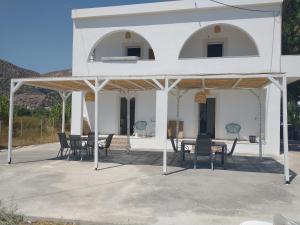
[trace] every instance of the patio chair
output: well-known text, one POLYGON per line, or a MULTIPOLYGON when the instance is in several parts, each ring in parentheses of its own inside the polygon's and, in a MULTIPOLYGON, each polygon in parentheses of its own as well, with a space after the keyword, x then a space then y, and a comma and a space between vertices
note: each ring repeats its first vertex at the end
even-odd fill
MULTIPOLYGON (((79 153, 80 155, 80 159, 82 162, 83 156, 83 154, 84 150, 87 154, 87 151, 86 144, 85 146, 82 142, 81 136, 79 135, 71 135, 69 136, 70 140, 70 150, 73 151, 73 154, 76 158, 76 154, 79 153)), ((69 155, 68 158, 69 160, 69 155)))
POLYGON ((232 160, 233 162, 234 160, 233 159, 233 155, 238 139, 237 137, 234 141, 231 149, 230 152, 227 153, 227 156, 230 156, 232 160))
POLYGON ((228 124, 227 124, 225 128, 227 132, 228 133, 233 134, 237 134, 239 140, 240 138, 241 125, 240 125, 236 123, 230 123, 228 124))
MULTIPOLYGON (((170 140, 172 145, 173 151, 177 154, 179 152, 176 147, 175 144, 174 137, 170 137, 170 140)), ((186 149, 185 148, 184 153, 187 153, 191 159, 190 153, 190 150, 186 149)))
MULTIPOLYGON (((237 137, 234 141, 230 151, 226 153, 227 158, 228 157, 231 157, 232 161, 234 161, 233 159, 233 155, 238 139, 237 137)), ((217 147, 218 149, 214 151, 215 153, 215 155, 222 155, 222 148, 218 146, 217 147)))
POLYGON ((70 148, 70 146, 67 140, 66 134, 64 133, 58 133, 58 136, 60 144, 60 149, 58 153, 56 158, 58 158, 60 154, 60 157, 63 157, 64 150, 66 149, 65 155, 66 154, 67 154, 70 148))
POLYGON ((213 151, 212 153, 212 143, 211 139, 206 137, 200 137, 202 136, 198 137, 197 142, 196 140, 196 145, 194 157, 194 168, 198 167, 197 166, 197 157, 200 156, 208 156, 210 160, 211 165, 211 169, 214 170, 214 157, 215 155, 213 151))
POLYGON ((86 143, 86 147, 88 155, 93 155, 94 148, 95 142, 95 136, 93 132, 90 132, 88 135, 87 141, 86 143))
POLYGON ((147 136, 146 135, 147 123, 146 121, 137 121, 134 125, 134 130, 136 135, 138 135, 139 130, 141 132, 142 132, 143 137, 147 136))
POLYGON ((105 154, 106 156, 108 155, 108 151, 110 151, 110 147, 114 134, 109 134, 107 138, 106 139, 104 147, 103 145, 101 145, 99 146, 99 150, 105 150, 105 154))

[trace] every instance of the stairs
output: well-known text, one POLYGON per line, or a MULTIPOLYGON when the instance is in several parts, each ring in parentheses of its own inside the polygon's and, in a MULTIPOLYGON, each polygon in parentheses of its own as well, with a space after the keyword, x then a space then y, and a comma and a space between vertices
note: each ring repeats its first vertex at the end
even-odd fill
POLYGON ((126 150, 128 149, 127 136, 123 136, 115 135, 112 140, 111 147, 111 149, 116 150, 126 150))

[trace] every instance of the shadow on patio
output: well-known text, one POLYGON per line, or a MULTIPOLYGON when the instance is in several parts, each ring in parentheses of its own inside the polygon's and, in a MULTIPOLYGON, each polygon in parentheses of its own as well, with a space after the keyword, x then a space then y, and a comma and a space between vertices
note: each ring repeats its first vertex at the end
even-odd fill
MULTIPOLYGON (((100 154, 100 163, 102 163, 101 169, 107 169, 129 165, 134 165, 155 166, 160 167, 162 166, 163 156, 162 152, 149 149, 142 150, 134 150, 129 153, 124 150, 112 150, 106 158, 103 151, 100 154)), ((229 171, 261 173, 283 174, 284 170, 284 165, 270 157, 266 157, 261 160, 257 157, 253 156, 248 156, 234 155, 233 160, 227 157, 226 170, 229 171)), ((76 159, 72 158, 68 161, 64 158, 56 158, 57 148, 50 144, 49 148, 42 149, 37 147, 28 151, 18 151, 14 154, 14 158, 12 164, 18 165, 23 164, 47 161, 59 161, 67 163, 75 161, 79 161, 79 158, 76 159)), ((173 168, 169 170, 169 175, 186 170, 193 170, 193 161, 187 155, 186 161, 182 163, 179 159, 181 157, 170 151, 167 158, 168 159, 167 166, 173 168)), ((197 166, 197 170, 210 169, 210 163, 208 157, 198 157, 197 166)), ((223 170, 221 163, 221 157, 217 156, 215 160, 215 170, 223 170)), ((90 155, 90 158, 84 157, 82 163, 93 163, 93 159, 90 155)), ((297 175, 294 171, 290 170, 291 182, 297 175)), ((6 154, 3 152, 4 154, 0 161, 5 165, 6 154)), ((193 155, 191 155, 192 159, 193 155)))
MULTIPOLYGON (((115 165, 106 167, 105 165, 102 169, 107 169, 127 165, 141 165, 158 166, 162 166, 162 159, 163 161, 162 153, 149 150, 130 151, 129 153, 123 150, 112 150, 110 154, 106 158, 103 154, 100 154, 100 163, 117 164, 115 165)), ((248 172, 262 173, 283 174, 284 170, 284 165, 270 157, 264 157, 261 161, 259 157, 252 156, 248 156, 234 155, 233 159, 229 158, 227 159, 226 168, 225 170, 231 171, 248 172)), ((168 159, 167 165, 170 167, 175 167, 179 168, 179 170, 169 173, 169 175, 175 173, 185 170, 189 169, 193 169, 193 155, 191 155, 191 160, 188 156, 185 162, 181 162, 179 156, 169 151, 167 159, 168 159)), ((198 157, 197 165, 197 169, 210 169, 210 160, 206 157, 198 157)), ((216 157, 215 162, 215 170, 223 170, 221 163, 221 157, 216 157)), ((291 182, 297 175, 294 171, 290 170, 291 178, 291 182)), ((92 158, 88 159, 84 158, 83 162, 93 162, 92 158)), ((75 160, 71 158, 70 161, 75 160)), ((56 158, 52 160, 57 160, 56 158)))

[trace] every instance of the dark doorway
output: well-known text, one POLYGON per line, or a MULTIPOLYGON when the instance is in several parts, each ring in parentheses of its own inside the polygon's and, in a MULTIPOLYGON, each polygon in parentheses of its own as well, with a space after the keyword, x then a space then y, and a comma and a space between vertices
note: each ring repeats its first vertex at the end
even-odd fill
POLYGON ((219 43, 220 44, 208 44, 207 47, 207 57, 222 57, 223 55, 223 44, 219 43))
MULTIPOLYGON (((120 134, 123 135, 127 135, 127 99, 124 97, 122 97, 120 103, 120 134)), ((134 127, 135 117, 135 98, 131 98, 130 103, 130 134, 132 135, 134 131, 134 127)))
POLYGON ((213 139, 215 136, 215 105, 216 101, 215 98, 208 98, 206 104, 201 103, 200 105, 199 103, 199 134, 207 134, 211 136, 213 139))

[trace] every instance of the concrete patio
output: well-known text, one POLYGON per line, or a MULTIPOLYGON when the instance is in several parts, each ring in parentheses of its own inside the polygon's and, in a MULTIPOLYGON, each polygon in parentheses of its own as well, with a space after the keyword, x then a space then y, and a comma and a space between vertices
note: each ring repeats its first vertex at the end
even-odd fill
POLYGON ((297 175, 300 171, 300 152, 296 151, 290 152, 290 166, 293 177, 292 184, 288 186, 284 185, 282 157, 277 160, 266 158, 261 162, 258 158, 240 155, 234 157, 234 161, 228 158, 227 170, 223 170, 218 158, 215 171, 210 171, 208 160, 199 161, 199 169, 193 170, 191 162, 186 162, 182 167, 172 152, 168 153, 168 176, 162 176, 162 152, 144 150, 134 151, 128 154, 124 151, 116 150, 106 158, 101 157, 100 170, 94 172, 92 160, 78 161, 55 160, 58 149, 58 144, 48 144, 23 148, 13 151, 13 165, 6 165, 7 151, 0 152, 0 199, 4 205, 16 204, 20 213, 32 217, 36 217, 77 220, 82 224, 88 223, 103 224, 223 224, 234 225, 246 220, 255 219, 271 221, 274 214, 279 213, 300 221, 299 211, 300 207, 300 181, 297 175))

